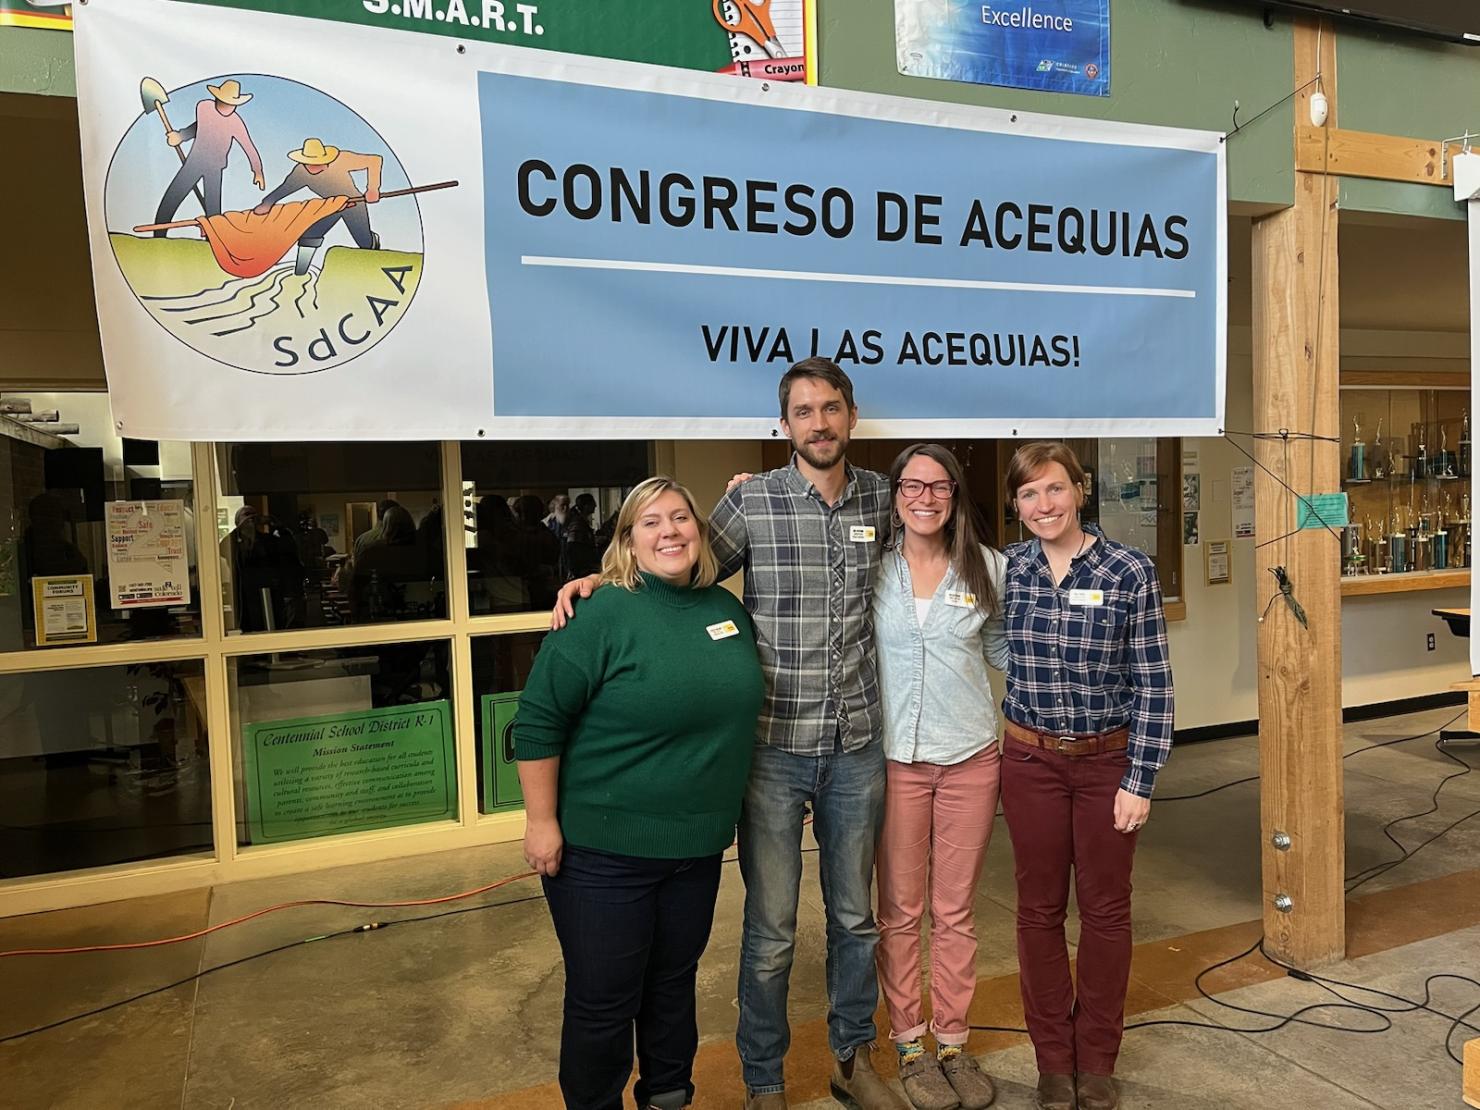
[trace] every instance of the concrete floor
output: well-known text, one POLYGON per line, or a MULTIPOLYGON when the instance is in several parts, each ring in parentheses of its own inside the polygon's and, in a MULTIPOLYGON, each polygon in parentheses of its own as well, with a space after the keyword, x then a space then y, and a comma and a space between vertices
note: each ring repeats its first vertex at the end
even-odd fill
MULTIPOLYGON (((125 1006, 0 1046, 0 1107, 483 1107, 554 1108, 562 972, 549 919, 532 883, 522 882, 472 901, 513 903, 299 946, 225 969, 125 1006)), ((1190 983, 1197 970, 1248 947, 1260 934, 1258 792, 1254 782, 1191 801, 1168 800, 1257 772, 1257 748, 1252 738, 1191 745, 1177 751, 1164 776, 1137 859, 1131 1021, 1167 1019, 1263 1025, 1198 998, 1190 983)), ((1423 1108, 1459 1106, 1460 1069, 1443 1054, 1444 1020, 1408 1013, 1380 1036, 1293 1027, 1262 1036, 1169 1026, 1128 1033, 1121 1065, 1127 1106, 1183 1110, 1270 1106, 1423 1108)), ((186 932, 277 902, 304 896, 389 900, 441 895, 523 870, 518 847, 512 844, 0 921, 0 949, 136 940, 186 932)), ((1480 978, 1480 864, 1480 818, 1455 828, 1411 860, 1361 887, 1349 905, 1349 962, 1326 973, 1418 998, 1427 974, 1452 970, 1480 978)), ((416 910, 294 909, 173 947, 125 953, 0 960, 0 1039, 285 944, 370 921, 398 921, 469 904, 416 910)), ((1427 808, 1435 784, 1455 766, 1433 751, 1433 737, 1354 755, 1347 763, 1348 874, 1398 854, 1379 832, 1386 820, 1427 808)), ((742 891, 737 871, 728 868, 700 981, 699 1107, 738 1107, 734 992, 742 891)), ((795 1106, 826 1107, 822 916, 813 859, 809 856, 791 1005, 795 1036, 787 1074, 795 1106)), ((1010 844, 1000 823, 978 896, 979 985, 974 1022, 1018 1025, 1010 844)), ((1283 1013, 1331 997, 1254 957, 1209 978, 1208 987, 1223 1000, 1283 1013)), ((982 1032, 971 1045, 1001 1084, 1000 1107, 1028 1107, 1035 1078, 1030 1050, 1022 1037, 982 1032)), ((1395 834, 1410 846, 1480 807, 1480 773, 1447 784, 1437 813, 1399 826, 1395 834)), ((1436 728, 1454 716, 1453 709, 1348 725, 1347 751, 1436 728)), ((1455 1014, 1480 1002, 1480 989, 1446 981, 1436 985, 1437 1006, 1455 1014)), ((1370 1027, 1371 1018, 1328 1012, 1314 1019, 1370 1027)), ((1480 747, 1456 752, 1480 764, 1480 747)))

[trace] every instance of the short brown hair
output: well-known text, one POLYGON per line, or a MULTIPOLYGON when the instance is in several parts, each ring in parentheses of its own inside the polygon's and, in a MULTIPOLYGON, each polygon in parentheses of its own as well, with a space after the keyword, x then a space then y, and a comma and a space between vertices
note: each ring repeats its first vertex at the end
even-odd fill
POLYGON ((778 387, 781 420, 788 420, 789 395, 793 383, 800 379, 814 379, 833 387, 841 393, 849 410, 855 410, 853 384, 847 374, 833 361, 821 356, 812 356, 793 365, 781 378, 778 387))
POLYGON ((1087 493, 1085 489, 1086 477, 1083 467, 1075 453, 1062 441, 1035 441, 1019 447, 1010 460, 1006 472, 1006 495, 1009 502, 1015 502, 1020 488, 1032 481, 1048 466, 1054 463, 1060 464, 1067 473, 1070 483, 1080 491, 1080 504, 1087 493))

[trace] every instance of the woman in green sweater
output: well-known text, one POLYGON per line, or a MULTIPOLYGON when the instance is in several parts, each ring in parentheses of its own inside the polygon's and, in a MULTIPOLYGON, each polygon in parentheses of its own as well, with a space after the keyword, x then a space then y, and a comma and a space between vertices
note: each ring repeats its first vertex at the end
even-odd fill
POLYGON ((576 619, 545 639, 521 697, 513 734, 526 810, 525 858, 541 877, 567 970, 559 1074, 565 1104, 573 1110, 620 1110, 636 1042, 639 1077, 634 1091, 640 1107, 677 1110, 693 1099, 692 1064, 697 1045, 695 981, 698 962, 709 938, 724 849, 731 845, 749 770, 763 685, 750 618, 737 598, 714 583, 719 573, 704 521, 687 490, 667 478, 649 478, 626 497, 602 565, 601 585, 576 619))

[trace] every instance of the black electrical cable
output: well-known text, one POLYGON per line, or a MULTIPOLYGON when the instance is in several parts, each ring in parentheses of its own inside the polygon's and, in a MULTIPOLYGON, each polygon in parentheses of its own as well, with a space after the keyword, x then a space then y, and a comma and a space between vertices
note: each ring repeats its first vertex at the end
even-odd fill
MULTIPOLYGON (((1374 743, 1356 749, 1343 755, 1343 761, 1368 751, 1422 739, 1448 728, 1466 714, 1463 710, 1448 721, 1434 728, 1421 733, 1374 743)), ((1232 787, 1258 781, 1260 776, 1256 774, 1219 785, 1197 793, 1157 797, 1153 800, 1158 803, 1199 799, 1232 787)))
POLYGON ((1462 768, 1443 777, 1432 792, 1430 808, 1390 820, 1382 829, 1383 834, 1401 853, 1397 859, 1383 861, 1346 877, 1348 895, 1363 885, 1404 863, 1420 850, 1467 821, 1480 815, 1479 808, 1458 819, 1410 850, 1392 834, 1393 826, 1433 814, 1439 810, 1439 796, 1447 782, 1469 775, 1475 768, 1446 749, 1441 739, 1435 741, 1434 749, 1441 755, 1462 768))

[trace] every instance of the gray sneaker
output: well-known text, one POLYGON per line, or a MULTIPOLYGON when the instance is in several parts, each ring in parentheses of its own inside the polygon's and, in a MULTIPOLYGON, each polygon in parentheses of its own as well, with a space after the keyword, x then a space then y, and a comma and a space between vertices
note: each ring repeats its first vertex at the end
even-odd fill
POLYGON ((935 1056, 927 1052, 912 1060, 900 1063, 899 1074, 906 1096, 916 1110, 957 1110, 961 1102, 935 1056))
POLYGON ((962 1110, 984 1110, 994 1102, 996 1090, 989 1076, 981 1070, 976 1059, 963 1050, 961 1054, 952 1056, 943 1062, 941 1066, 945 1077, 959 1099, 962 1110))
POLYGON ((833 1097, 849 1110, 908 1110, 908 1106, 884 1081, 873 1069, 871 1058, 871 1045, 859 1045, 847 1061, 835 1060, 830 1086, 833 1097))

